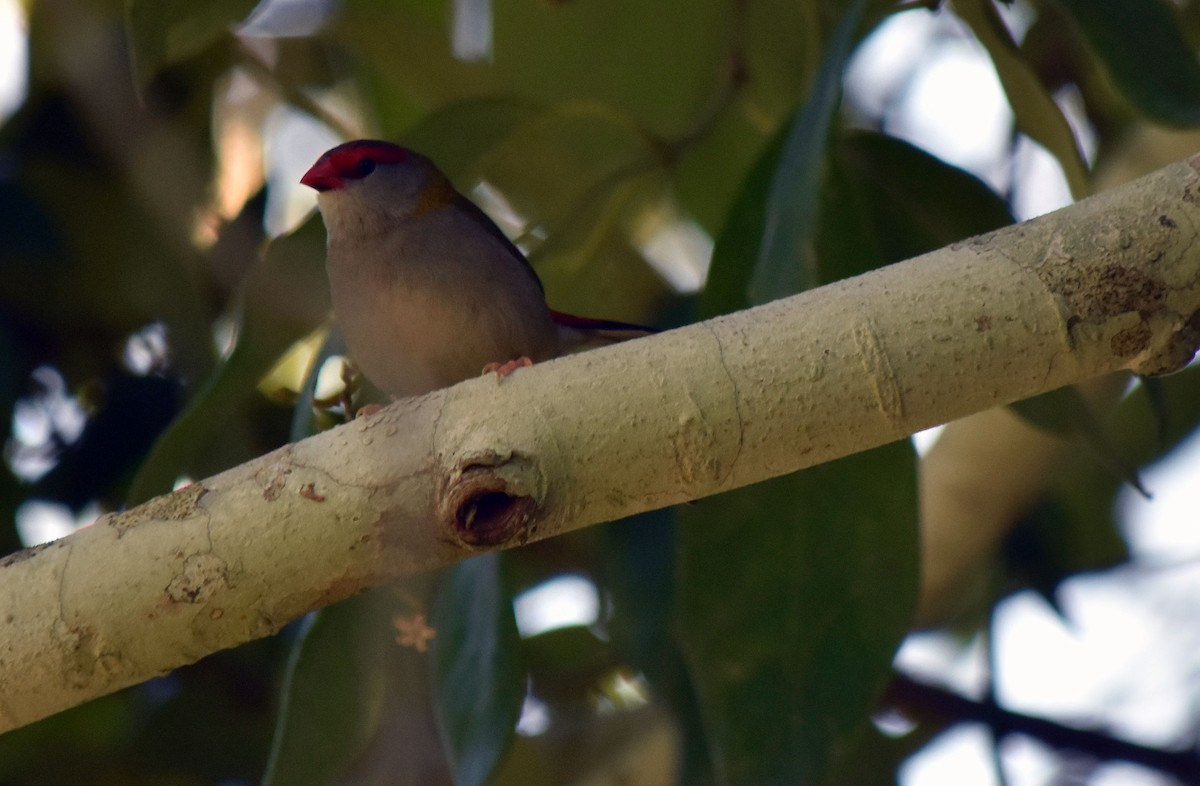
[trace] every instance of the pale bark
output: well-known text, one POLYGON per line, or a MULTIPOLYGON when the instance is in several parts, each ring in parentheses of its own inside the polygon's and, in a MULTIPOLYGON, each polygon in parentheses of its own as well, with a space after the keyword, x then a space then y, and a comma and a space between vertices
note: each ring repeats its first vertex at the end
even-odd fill
POLYGON ((506 547, 756 482, 892 441, 935 424, 1123 368, 1151 374, 1183 367, 1200 339, 1200 255, 1194 252, 1200 215, 1200 161, 1193 159, 1066 210, 815 291, 668 333, 519 370, 500 385, 491 376, 395 404, 378 414, 297 443, 123 514, 110 515, 72 536, 0 561, 0 730, 8 729, 189 663, 216 650, 272 633, 292 618, 391 578, 435 568, 487 549, 506 547))

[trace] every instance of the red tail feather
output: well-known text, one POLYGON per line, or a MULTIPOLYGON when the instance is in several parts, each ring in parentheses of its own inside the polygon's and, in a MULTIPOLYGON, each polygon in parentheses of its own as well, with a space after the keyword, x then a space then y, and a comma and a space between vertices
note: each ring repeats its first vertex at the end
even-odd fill
POLYGON ((551 317, 558 327, 561 345, 561 351, 568 352, 589 347, 601 346, 641 337, 658 332, 656 329, 622 322, 581 317, 551 310, 551 317))
POLYGON ((556 324, 581 330, 608 331, 639 331, 643 334, 650 334, 660 332, 655 328, 609 320, 596 319, 564 313, 551 309, 551 317, 556 324))

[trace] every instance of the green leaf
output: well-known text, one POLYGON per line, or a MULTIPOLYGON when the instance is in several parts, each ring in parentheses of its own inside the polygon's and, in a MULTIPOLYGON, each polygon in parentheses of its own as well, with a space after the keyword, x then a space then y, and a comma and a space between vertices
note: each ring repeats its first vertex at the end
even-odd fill
POLYGON ((324 786, 339 779, 363 752, 378 731, 385 710, 392 660, 388 655, 397 649, 392 622, 396 604, 389 590, 375 590, 310 615, 294 647, 285 678, 282 706, 263 786, 324 786))
POLYGON ((1194 48, 1183 37, 1180 22, 1169 3, 1158 0, 1054 0, 1072 18, 1122 95, 1142 113, 1160 122, 1180 126, 1200 126, 1200 68, 1194 48))
POLYGON ((1103 424, 1091 407, 1075 387, 1068 386, 1009 405, 1011 409, 1033 425, 1061 437, 1076 435, 1082 436, 1093 454, 1118 477, 1128 483, 1145 496, 1149 496, 1141 483, 1136 466, 1130 463, 1121 453, 1107 433, 1103 424))
MULTIPOLYGON (((36 364, 52 362, 73 385, 106 374, 115 348, 150 322, 163 321, 170 337, 172 371, 200 380, 213 368, 209 294, 198 274, 205 262, 189 238, 195 227, 197 205, 206 198, 211 160, 211 141, 180 115, 171 135, 144 131, 142 122, 129 124, 128 130, 142 132, 122 141, 138 152, 128 157, 105 151, 90 127, 95 120, 55 88, 48 95, 43 84, 4 127, 4 156, 14 164, 0 197, 0 236, 7 238, 0 268, 0 310, 11 324, 21 324, 36 364), (170 179, 135 175, 155 161, 172 161, 178 170, 170 179)), ((31 66, 44 82, 62 66, 57 42, 76 35, 80 25, 100 23, 85 14, 59 16, 36 14, 31 23, 31 66)), ((120 118, 137 106, 119 64, 104 58, 100 70, 118 81, 110 86, 100 74, 90 74, 107 110, 120 118)), ((211 95, 201 82, 189 88, 194 99, 211 108, 211 95)))
POLYGON ((954 6, 956 12, 971 28, 990 56, 1015 115, 1017 127, 1040 144, 1057 159, 1062 168, 1073 197, 1078 200, 1090 194, 1090 182, 1087 167, 1067 120, 1031 67, 1023 59, 1007 28, 990 0, 959 0, 954 6))
POLYGON ((442 633, 429 627, 425 612, 430 595, 431 577, 423 576, 370 591, 316 613, 295 645, 286 678, 284 698, 264 786, 297 786, 375 782, 380 773, 409 782, 448 783, 449 774, 433 715, 428 642, 442 633))
POLYGON ((814 285, 819 285, 861 274, 895 260, 886 257, 884 247, 889 241, 877 224, 872 205, 876 198, 871 192, 872 185, 856 173, 843 167, 836 153, 839 142, 831 139, 814 241, 814 285))
POLYGON ((1028 584, 1062 616, 1056 593, 1061 583, 1072 576, 1082 572, 1100 570, 1126 562, 1129 557, 1128 547, 1110 516, 1094 519, 1070 515, 1052 494, 1032 511, 1005 539, 1003 553, 1008 570, 1024 584, 1028 584))
MULTIPOLYGON (((913 256, 1012 223, 1013 219, 1004 201, 977 178, 905 142, 874 132, 852 131, 838 136, 831 142, 815 228, 813 273, 817 284, 824 284, 913 256)), ((749 270, 746 260, 757 258, 766 212, 765 203, 788 131, 785 127, 767 147, 747 176, 722 231, 716 239, 708 282, 701 296, 701 312, 710 315, 730 312, 748 305, 744 296, 749 270)))
POLYGON ((1011 410, 1032 425, 1057 436, 1068 436, 1076 429, 1077 421, 1074 411, 1077 406, 1086 406, 1075 389, 1067 386, 1027 399, 1015 402, 1009 405, 1011 410))
POLYGON ((649 265, 630 237, 630 223, 662 193, 662 181, 652 175, 624 180, 614 187, 602 186, 597 197, 582 200, 577 212, 563 218, 562 230, 554 233, 529 256, 543 281, 549 302, 557 309, 585 315, 598 315, 641 324, 671 295, 669 286, 649 265))
MULTIPOLYGON (((879 240, 882 264, 901 261, 952 243, 1011 224, 1015 221, 1005 201, 978 178, 906 142, 877 132, 854 131, 838 136, 831 147, 832 167, 835 177, 850 180, 858 198, 858 211, 823 209, 821 221, 831 232, 856 235, 868 232, 879 240), (856 227, 846 225, 847 221, 860 224, 856 227)), ((859 273, 863 269, 827 271, 823 255, 823 280, 832 280, 859 273)))
POLYGON ((140 88, 146 86, 162 67, 199 53, 221 36, 230 34, 233 26, 245 18, 256 6, 258 0, 206 0, 202 3, 191 0, 127 0, 126 19, 136 79, 140 88))
POLYGON ((503 95, 545 104, 580 101, 600 103, 631 115, 639 125, 661 135, 685 134, 711 104, 711 95, 726 77, 730 5, 723 0, 667 0, 650 4, 637 0, 611 0, 601 3, 534 0, 494 3, 494 56, 491 63, 463 62, 453 56, 445 3, 422 0, 346 0, 330 33, 373 73, 373 91, 382 105, 387 97, 433 110, 445 104, 483 95, 503 95), (680 35, 681 20, 686 20, 687 35, 680 35))
POLYGON ((661 0, 649 3, 638 0, 607 0, 603 3, 523 1, 494 3, 495 25, 495 72, 500 76, 503 86, 521 95, 545 101, 597 101, 629 114, 638 124, 664 135, 686 133, 709 105, 715 88, 726 78, 731 7, 723 0, 661 0))
POLYGON ((794 119, 773 177, 767 204, 761 244, 749 286, 748 299, 753 304, 759 304, 800 292, 817 284, 812 246, 829 130, 840 101, 842 74, 852 49, 866 0, 856 0, 846 11, 830 39, 809 95, 794 119))
POLYGON ((144 736, 137 734, 143 722, 130 693, 126 691, 101 697, 0 735, 0 777, 6 783, 98 782, 97 773, 113 755, 113 751, 134 751, 145 756, 148 747, 144 736))
POLYGON ((720 783, 820 784, 842 748, 853 744, 890 672, 891 659, 907 628, 916 593, 917 545, 916 461, 909 442, 898 443, 710 499, 680 511, 679 579, 676 587, 678 631, 685 658, 697 691, 720 783))
MULTIPOLYGON (((1123 562, 1126 553, 1117 518, 1117 496, 1124 484, 1123 478, 1090 457, 1091 445, 1081 444, 1069 450, 1057 464, 1057 476, 1044 504, 1039 508, 1005 546, 1006 565, 1016 578, 1030 583, 1051 599, 1055 588, 1065 577, 1084 571, 1099 569, 1123 562)), ((1099 421, 1117 452, 1141 468, 1166 456, 1193 433, 1200 414, 1200 368, 1191 368, 1173 375, 1157 378, 1157 390, 1153 393, 1141 384, 1099 421), (1172 413, 1165 435, 1157 429, 1162 425, 1160 406, 1172 413)))
POLYGON ((678 149, 678 157, 670 168, 672 192, 689 215, 715 238, 728 218, 734 201, 747 175, 787 115, 781 111, 778 118, 769 117, 769 124, 756 114, 756 108, 746 100, 735 100, 728 103, 711 119, 704 132, 678 149))
POLYGON ((661 164, 650 141, 627 116, 606 106, 590 103, 567 103, 534 115, 511 127, 511 132, 494 144, 476 163, 474 175, 500 191, 515 211, 551 239, 573 225, 581 224, 585 232, 590 222, 580 219, 589 208, 602 203, 627 179, 661 169, 661 164))
POLYGON ((249 271, 240 289, 241 317, 236 344, 230 354, 151 449, 134 480, 129 493, 130 505, 169 491, 178 476, 204 477, 253 457, 239 454, 218 424, 234 422, 263 399, 255 385, 286 348, 321 323, 330 311, 328 288, 324 270, 325 240, 321 220, 316 215, 289 236, 276 239, 249 271))
POLYGON ((611 597, 614 613, 608 623, 608 632, 615 649, 637 669, 648 676, 653 684, 664 687, 670 682, 677 653, 672 651, 673 643, 670 635, 675 549, 677 530, 674 508, 667 508, 649 512, 611 523, 601 528, 601 536, 606 540, 602 553, 602 590, 611 597))
POLYGON ((758 258, 766 216, 766 203, 782 149, 790 134, 790 126, 785 126, 766 147, 750 170, 736 196, 725 223, 715 240, 708 278, 700 299, 700 314, 712 316, 733 312, 748 306, 747 295, 748 284, 753 268, 753 260, 758 258))
POLYGON ((485 784, 511 745, 525 693, 525 671, 520 658, 521 644, 514 617, 511 594, 501 576, 501 555, 493 553, 467 560, 447 570, 438 591, 432 620, 438 636, 432 641, 436 712, 442 736, 450 755, 457 786, 485 784))
POLYGON ((1144 393, 1148 406, 1154 417, 1155 429, 1160 444, 1164 447, 1168 444, 1171 420, 1171 413, 1168 408, 1163 384, 1160 377, 1139 377, 1138 381, 1144 393))
POLYGON ((857 738, 845 748, 824 786, 897 786, 899 769, 904 761, 934 736, 920 727, 897 737, 886 735, 878 730, 874 724, 864 724, 857 738))
POLYGON ((746 71, 752 75, 744 88, 755 112, 774 118, 784 118, 804 97, 804 87, 819 67, 823 44, 824 21, 831 10, 823 3, 799 3, 792 0, 759 0, 738 10, 744 30, 743 53, 746 71))
POLYGON ((516 131, 522 125, 543 112, 540 106, 532 102, 505 97, 466 100, 449 105, 427 116, 403 132, 401 138, 405 144, 430 156, 455 184, 466 185, 463 181, 475 175, 479 160, 516 131))

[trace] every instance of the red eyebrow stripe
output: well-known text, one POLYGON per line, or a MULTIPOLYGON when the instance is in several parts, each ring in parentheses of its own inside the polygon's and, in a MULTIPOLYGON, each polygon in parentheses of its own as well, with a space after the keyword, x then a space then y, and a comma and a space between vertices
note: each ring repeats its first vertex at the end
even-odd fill
POLYGON ((328 151, 325 155, 336 171, 343 175, 351 173, 359 162, 367 157, 383 164, 398 163, 409 157, 409 151, 399 146, 379 140, 355 140, 338 146, 328 151))

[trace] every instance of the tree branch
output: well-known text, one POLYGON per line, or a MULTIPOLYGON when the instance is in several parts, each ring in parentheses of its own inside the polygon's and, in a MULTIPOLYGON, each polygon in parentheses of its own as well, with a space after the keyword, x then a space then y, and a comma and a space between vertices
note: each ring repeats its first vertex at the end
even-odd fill
POLYGON ((392 405, 379 413, 287 447, 124 513, 110 515, 65 539, 0 560, 0 617, 7 627, 0 648, 0 732, 272 632, 299 615, 400 575, 426 571, 477 554, 746 485, 902 438, 919 429, 1122 368, 1153 374, 1183 367, 1200 341, 1200 255, 1194 252, 1200 216, 1200 159, 1195 158, 1054 214, 970 240, 903 263, 747 311, 629 343, 540 364, 498 383, 493 375, 392 405))
POLYGON ((944 688, 924 683, 899 673, 888 688, 884 702, 918 718, 927 718, 942 723, 973 721, 987 724, 999 738, 1011 733, 1024 734, 1056 749, 1074 751, 1103 761, 1118 760, 1132 762, 1174 775, 1187 783, 1200 782, 1200 760, 1194 750, 1171 751, 1142 745, 1117 738, 1100 731, 1075 728, 1045 719, 1007 710, 992 702, 972 700, 944 688))

